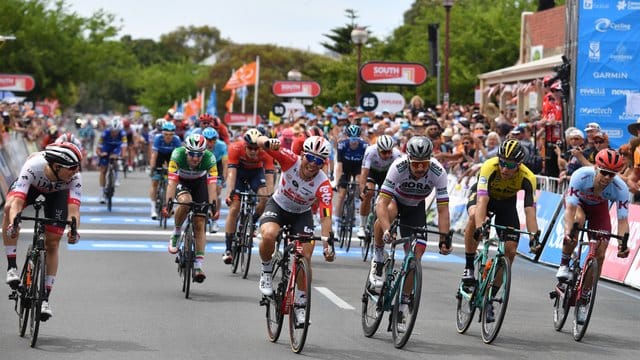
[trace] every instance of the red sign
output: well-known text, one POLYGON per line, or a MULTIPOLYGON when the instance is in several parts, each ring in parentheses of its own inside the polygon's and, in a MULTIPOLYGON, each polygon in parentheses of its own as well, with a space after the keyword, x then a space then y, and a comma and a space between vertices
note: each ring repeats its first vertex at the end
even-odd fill
POLYGON ((301 98, 316 97, 320 94, 321 90, 320 86, 317 82, 311 81, 275 81, 272 87, 272 93, 276 96, 280 97, 301 98))
POLYGON ((398 85, 408 85, 415 86, 423 84, 427 78, 427 70, 423 65, 415 63, 402 63, 380 62, 368 62, 361 67, 360 72, 360 76, 363 81, 369 84, 398 85))
POLYGON ((235 113, 226 113, 224 117, 225 123, 230 126, 256 126, 260 120, 259 116, 254 117, 253 114, 235 113))
POLYGON ((30 92, 35 86, 35 81, 32 77, 28 75, 14 74, 0 74, 0 90, 9 91, 26 92, 30 92))

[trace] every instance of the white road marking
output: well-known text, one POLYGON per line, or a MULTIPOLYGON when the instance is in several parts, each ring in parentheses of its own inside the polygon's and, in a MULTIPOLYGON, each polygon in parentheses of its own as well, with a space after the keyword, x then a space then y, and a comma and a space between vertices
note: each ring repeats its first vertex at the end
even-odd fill
POLYGON ((329 289, 325 287, 314 287, 314 288, 326 297, 340 308, 348 310, 355 310, 355 308, 339 297, 329 289))

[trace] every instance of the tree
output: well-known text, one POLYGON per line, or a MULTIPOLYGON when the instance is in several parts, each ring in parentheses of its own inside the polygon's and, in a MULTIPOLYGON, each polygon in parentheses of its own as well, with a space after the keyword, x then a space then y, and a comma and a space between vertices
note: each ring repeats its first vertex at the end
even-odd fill
POLYGON ((321 45, 328 50, 336 54, 344 55, 352 53, 354 47, 351 38, 351 33, 354 28, 359 27, 355 20, 358 18, 357 11, 353 9, 346 9, 345 11, 347 19, 351 22, 342 27, 332 28, 330 34, 323 34, 323 36, 331 40, 333 43, 326 42, 322 42, 321 45))
POLYGON ((194 62, 199 63, 216 52, 229 43, 229 41, 221 39, 219 30, 215 27, 203 26, 197 27, 195 26, 181 27, 172 32, 161 36, 160 41, 161 45, 171 52, 177 54, 194 62))

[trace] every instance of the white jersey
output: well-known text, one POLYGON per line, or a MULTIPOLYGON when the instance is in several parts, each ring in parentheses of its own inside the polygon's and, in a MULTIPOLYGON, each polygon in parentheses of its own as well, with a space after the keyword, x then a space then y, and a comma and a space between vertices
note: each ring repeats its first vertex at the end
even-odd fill
POLYGON ((388 171, 384 182, 380 191, 382 195, 386 195, 393 198, 399 203, 406 206, 416 206, 430 194, 435 188, 436 192, 436 198, 438 205, 448 204, 447 181, 447 174, 444 168, 435 158, 431 158, 430 163, 430 167, 423 177, 416 179, 410 173, 408 157, 405 155, 394 161, 388 171))
POLYGON ((398 149, 394 147, 392 150, 392 154, 390 158, 386 160, 382 159, 377 148, 377 144, 373 144, 368 146, 365 152, 363 161, 362 168, 366 168, 376 172, 386 172, 392 164, 394 160, 402 156, 402 152, 398 149))
POLYGON ((31 187, 39 192, 44 194, 56 192, 69 189, 69 199, 67 203, 80 204, 82 192, 82 186, 81 175, 79 172, 74 175, 69 182, 55 181, 48 178, 45 173, 47 162, 44 156, 44 152, 39 152, 31 155, 23 166, 17 179, 12 186, 9 192, 8 196, 17 196, 25 201, 31 187))
POLYGON ((317 175, 311 180, 304 180, 300 177, 299 172, 301 161, 299 157, 288 149, 284 148, 278 151, 267 150, 267 153, 277 160, 281 167, 282 171, 281 177, 273 195, 273 200, 284 210, 293 213, 299 214, 310 210, 314 202, 318 201, 320 211, 325 218, 331 216, 332 202, 332 192, 331 185, 327 176, 323 171, 319 171, 317 175))

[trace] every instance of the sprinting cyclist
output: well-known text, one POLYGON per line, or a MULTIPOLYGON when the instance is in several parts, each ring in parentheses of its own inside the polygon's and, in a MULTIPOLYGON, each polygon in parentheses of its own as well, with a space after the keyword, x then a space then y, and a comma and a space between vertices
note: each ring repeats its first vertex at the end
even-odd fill
MULTIPOLYGON (((106 179, 107 166, 111 157, 117 158, 121 156, 126 156, 127 152, 127 138, 126 134, 122 128, 122 124, 119 116, 113 117, 109 128, 105 129, 99 141, 98 147, 99 163, 100 170, 99 181, 101 198, 99 203, 104 204, 106 201, 104 190, 106 179)), ((118 167, 116 167, 116 178, 115 185, 118 187, 120 183, 118 167)), ((126 159, 122 160, 126 162, 126 159)))
MULTIPOLYGON (((13 222, 17 214, 27 206, 33 204, 38 196, 43 195, 46 200, 44 207, 44 217, 65 221, 75 218, 77 229, 80 224, 80 204, 82 193, 82 181, 79 170, 82 159, 80 150, 74 144, 67 142, 49 144, 44 151, 32 154, 23 166, 17 179, 11 186, 8 192, 3 214, 2 236, 8 263, 8 268, 6 282, 13 290, 18 287, 20 279, 16 261, 16 251, 20 228, 13 228, 13 222)), ((59 223, 45 226, 45 245, 47 253, 45 284, 45 294, 41 307, 41 320, 46 321, 53 315, 49 302, 49 297, 55 282, 59 260, 58 252, 60 240, 66 225, 59 223)), ((68 232, 68 243, 73 244, 79 240, 79 235, 68 232)))
POLYGON ((161 171, 164 166, 169 163, 173 150, 181 146, 182 142, 179 137, 175 133, 175 125, 170 122, 164 122, 161 129, 162 133, 156 135, 153 141, 152 150, 150 160, 151 190, 150 188, 151 217, 153 220, 157 219, 157 215, 155 201, 157 194, 159 182, 162 176, 161 171))
MULTIPOLYGON (((228 160, 228 149, 226 144, 222 141, 218 141, 219 135, 215 129, 211 127, 207 127, 202 132, 207 142, 207 149, 213 153, 217 162, 216 164, 218 172, 216 205, 216 209, 220 209, 220 197, 222 189, 226 186, 224 179, 227 172, 228 160)), ((220 229, 216 219, 213 219, 213 232, 216 232, 220 229)))
MULTIPOLYGON (((217 194, 217 170, 215 158, 211 152, 206 149, 206 142, 203 136, 198 134, 192 134, 185 140, 184 145, 173 150, 169 164, 168 174, 169 178, 166 195, 166 203, 175 198, 178 202, 185 203, 193 202, 210 204, 209 209, 214 218, 216 214, 215 201, 217 194)), ((195 214, 193 222, 196 244, 195 243, 196 257, 194 264, 194 282, 202 283, 206 278, 203 266, 206 242, 205 231, 206 208, 194 209, 195 214)), ((178 250, 177 243, 181 234, 181 229, 189 210, 187 205, 177 205, 175 212, 175 227, 174 232, 170 237, 168 249, 169 253, 176 254, 178 250)), ((168 218, 172 210, 165 207, 162 214, 168 218)))

